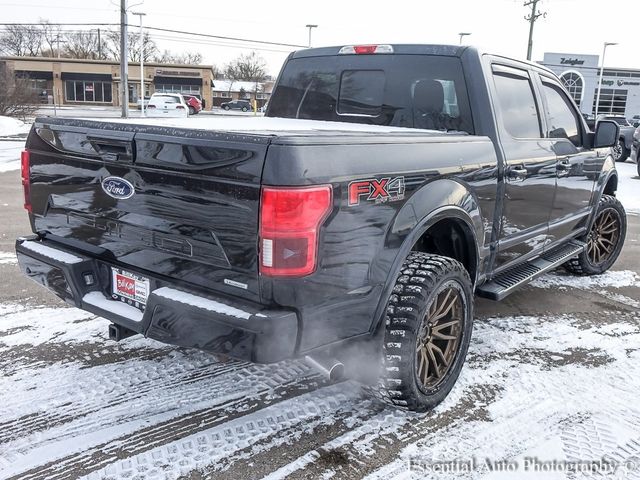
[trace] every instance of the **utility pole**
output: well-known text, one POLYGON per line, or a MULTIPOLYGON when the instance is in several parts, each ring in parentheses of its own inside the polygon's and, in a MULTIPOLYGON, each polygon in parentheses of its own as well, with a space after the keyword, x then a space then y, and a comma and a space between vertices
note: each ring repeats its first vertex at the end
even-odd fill
POLYGON ((312 36, 312 29, 318 27, 318 25, 312 24, 307 24, 306 27, 307 28, 309 29, 308 38, 308 47, 311 48, 312 44, 311 38, 312 36))
POLYGON ((99 27, 97 30, 98 52, 98 59, 101 60, 102 58, 101 39, 101 31, 99 27))
POLYGON ((537 19, 542 16, 543 18, 546 17, 546 12, 541 12, 537 9, 537 5, 540 0, 529 0, 524 3, 525 7, 531 6, 531 13, 523 18, 530 23, 528 44, 527 55, 527 60, 531 60, 532 55, 533 41, 533 35, 534 25, 537 19))
POLYGON ((147 13, 139 12, 132 12, 133 15, 139 16, 140 24, 140 84, 141 92, 138 96, 141 102, 141 116, 145 118, 145 113, 144 100, 145 96, 144 75, 144 53, 145 51, 144 46, 143 23, 143 17, 147 13))
POLYGON ((128 69, 127 20, 127 0, 121 0, 120 25, 121 23, 120 33, 121 37, 120 42, 120 90, 121 112, 121 118, 128 118, 128 69))
POLYGON ((58 59, 61 58, 60 47, 60 34, 59 32, 56 36, 57 46, 57 57, 58 59))

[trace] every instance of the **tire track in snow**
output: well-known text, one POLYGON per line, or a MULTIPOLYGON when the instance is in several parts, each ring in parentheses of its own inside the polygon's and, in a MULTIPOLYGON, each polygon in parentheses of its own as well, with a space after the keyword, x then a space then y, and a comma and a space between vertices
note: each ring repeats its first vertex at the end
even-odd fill
MULTIPOLYGON (((582 422, 583 409, 585 418, 604 404, 619 411, 628 411, 627 407, 637 393, 633 383, 633 361, 622 352, 615 358, 624 365, 603 361, 595 365, 578 354, 572 363, 561 357, 561 361, 541 360, 538 348, 519 352, 519 356, 505 355, 489 355, 490 351, 481 346, 481 352, 474 352, 476 358, 463 370, 463 374, 449 399, 425 416, 408 414, 403 418, 385 422, 386 411, 352 427, 349 431, 318 445, 312 450, 304 452, 264 478, 268 480, 322 478, 361 478, 369 474, 375 479, 404 478, 410 460, 414 457, 429 461, 436 460, 469 459, 471 455, 490 452, 495 460, 518 454, 518 448, 533 447, 544 439, 559 433, 563 425, 582 422), (575 382, 576 375, 591 376, 590 369, 598 376, 605 374, 600 369, 608 370, 607 375, 613 375, 598 396, 593 394, 591 382, 575 382), (616 386, 622 397, 613 405, 607 392, 616 386), (332 465, 326 458, 338 458, 342 461, 332 465), (459 399, 452 407, 451 397, 459 399), (464 439, 476 439, 469 443, 464 439)), ((606 323, 591 331, 608 339, 612 345, 618 335, 627 335, 636 340, 640 339, 636 329, 624 324, 612 329, 606 323)), ((471 353, 478 348, 478 339, 489 330, 494 330, 494 336, 512 328, 515 321, 494 319, 477 331, 471 353)), ((574 336, 574 344, 581 345, 580 331, 586 327, 581 321, 565 330, 565 325, 559 325, 558 330, 565 339, 574 336)), ((539 335, 534 324, 524 325, 519 336, 539 335)), ((557 355, 556 347, 566 345, 562 339, 546 352, 548 356, 557 355)), ((627 314, 625 320, 639 325, 640 319, 627 314)), ((636 412, 634 425, 640 424, 640 412, 636 412)), ((539 323, 552 322, 554 318, 542 318, 539 323)), ((427 471, 410 478, 423 478, 427 471)), ((519 349, 518 341, 509 346, 519 349)), ((530 340, 521 339, 523 343, 537 343, 530 340)))
MULTIPOLYGON (((81 475, 86 475, 126 457, 133 456, 204 430, 210 429, 222 424, 226 424, 237 418, 242 418, 269 406, 306 393, 324 384, 314 374, 299 380, 290 380, 272 389, 255 395, 248 395, 227 400, 213 407, 200 410, 162 422, 158 422, 127 435, 116 438, 111 441, 49 463, 19 474, 10 478, 23 480, 34 479, 60 480, 77 478, 81 475)), ((226 434, 225 441, 229 441, 229 432, 225 430, 226 434)))

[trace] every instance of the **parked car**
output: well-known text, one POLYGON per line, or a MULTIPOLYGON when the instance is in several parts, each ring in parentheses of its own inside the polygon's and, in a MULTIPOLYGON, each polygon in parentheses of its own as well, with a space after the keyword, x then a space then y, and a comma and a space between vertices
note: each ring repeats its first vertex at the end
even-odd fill
POLYGON ((624 162, 630 156, 635 128, 629 124, 628 120, 624 116, 604 115, 599 115, 597 121, 603 120, 615 121, 620 127, 620 135, 618 140, 613 148, 613 157, 616 162, 624 162))
POLYGON ((246 100, 241 100, 237 99, 239 100, 234 100, 227 102, 221 104, 221 108, 225 110, 240 110, 244 112, 251 110, 251 105, 250 101, 246 100))
POLYGON ((633 136, 633 140, 630 158, 637 163, 638 176, 640 176, 640 126, 638 126, 635 131, 633 136))
POLYGON ((595 129, 595 125, 596 121, 594 116, 589 114, 583 113, 582 114, 582 115, 590 131, 594 131, 595 129))
POLYGON ((36 118, 21 159, 24 202, 34 235, 17 239, 16 250, 21 272, 73 305, 110 320, 109 335, 116 341, 138 333, 169 344, 198 348, 254 362, 273 362, 300 356, 333 380, 345 373, 367 384, 367 391, 400 408, 421 411, 434 407, 449 394, 463 366, 473 329, 474 295, 500 300, 542 274, 560 266, 577 275, 598 275, 611 268, 621 251, 626 233, 626 212, 615 196, 619 178, 609 149, 619 137, 619 124, 602 118, 591 133, 558 78, 542 65, 485 54, 471 47, 435 45, 361 45, 302 50, 289 55, 278 78, 265 118, 210 118, 204 123, 177 118, 169 126, 138 119, 125 123, 108 119, 36 118))
POLYGON ((144 97, 144 99, 140 99, 139 97, 136 103, 137 103, 137 107, 140 111, 142 109, 142 105, 144 101, 144 105, 145 111, 147 108, 151 97, 144 97))
POLYGON ((188 106, 181 94, 159 93, 154 93, 151 97, 148 105, 146 108, 146 114, 150 117, 184 117, 188 116, 188 106))
POLYGON ((189 94, 182 94, 188 106, 189 115, 194 115, 200 112, 203 108, 202 102, 197 96, 189 94))

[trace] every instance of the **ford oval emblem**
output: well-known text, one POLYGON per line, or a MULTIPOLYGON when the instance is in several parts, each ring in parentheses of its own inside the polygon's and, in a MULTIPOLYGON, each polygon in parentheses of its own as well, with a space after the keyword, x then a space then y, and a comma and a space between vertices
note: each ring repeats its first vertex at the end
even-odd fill
POLYGON ((135 194, 134 186, 128 181, 120 177, 111 176, 104 179, 101 184, 103 189, 106 194, 116 199, 127 199, 131 197, 135 194))

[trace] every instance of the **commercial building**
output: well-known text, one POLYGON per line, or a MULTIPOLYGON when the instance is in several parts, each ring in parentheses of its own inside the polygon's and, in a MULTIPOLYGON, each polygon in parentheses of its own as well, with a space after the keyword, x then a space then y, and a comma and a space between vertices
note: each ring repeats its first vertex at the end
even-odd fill
POLYGON ((267 102, 271 95, 274 84, 274 81, 260 82, 234 81, 216 79, 213 81, 212 96, 212 106, 220 106, 220 104, 235 99, 239 99, 256 100, 258 108, 262 106, 267 102))
MULTIPOLYGON (((16 76, 21 76, 29 79, 35 92, 45 100, 54 101, 59 105, 119 105, 120 71, 119 63, 113 61, 35 57, 0 57, 0 64, 14 72, 16 76)), ((202 65, 178 65, 172 64, 144 63, 145 96, 149 96, 155 92, 187 93, 199 95, 204 101, 205 108, 210 109, 212 105, 212 97, 213 73, 212 66, 202 65)), ((136 63, 129 63, 128 82, 130 104, 135 106, 140 95, 140 65, 136 63)))
MULTIPOLYGON (((584 114, 595 114, 595 110, 600 69, 599 55, 590 55, 567 53, 545 53, 541 63, 558 75, 584 114)), ((640 113, 640 69, 628 69, 605 67, 603 73, 598 114, 604 114, 623 115, 629 118, 640 113)))

